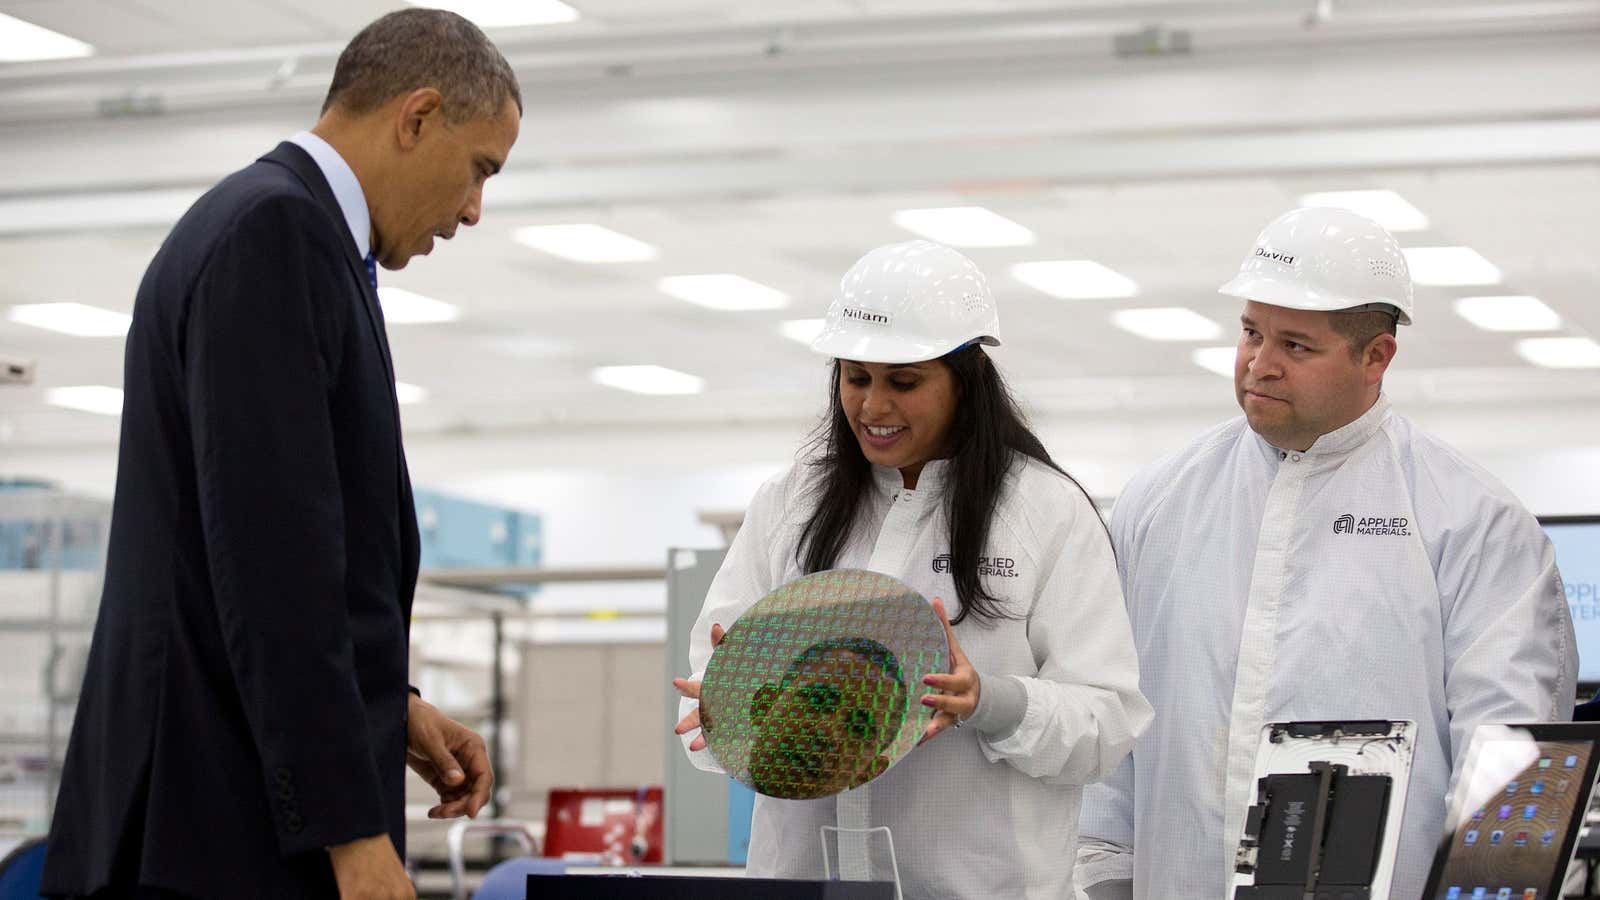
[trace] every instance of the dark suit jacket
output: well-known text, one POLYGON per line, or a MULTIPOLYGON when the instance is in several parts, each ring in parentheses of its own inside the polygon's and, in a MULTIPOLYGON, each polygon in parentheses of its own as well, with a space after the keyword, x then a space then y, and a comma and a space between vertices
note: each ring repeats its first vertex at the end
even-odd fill
POLYGON ((104 886, 144 884, 203 898, 334 896, 326 846, 387 832, 403 855, 408 626, 418 564, 418 534, 381 311, 336 200, 317 166, 301 148, 286 142, 207 192, 180 220, 153 260, 139 288, 125 355, 125 402, 103 598, 56 806, 44 881, 46 894, 86 894, 104 886))

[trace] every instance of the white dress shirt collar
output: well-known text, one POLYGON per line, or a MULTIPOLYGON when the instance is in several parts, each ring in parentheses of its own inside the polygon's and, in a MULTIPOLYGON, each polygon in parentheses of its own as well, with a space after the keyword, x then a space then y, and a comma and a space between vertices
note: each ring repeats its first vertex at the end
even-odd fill
POLYGON ((364 258, 370 253, 370 215, 363 189, 353 170, 335 148, 322 138, 308 131, 302 131, 287 139, 305 150, 317 165, 330 186, 348 225, 359 255, 364 258))

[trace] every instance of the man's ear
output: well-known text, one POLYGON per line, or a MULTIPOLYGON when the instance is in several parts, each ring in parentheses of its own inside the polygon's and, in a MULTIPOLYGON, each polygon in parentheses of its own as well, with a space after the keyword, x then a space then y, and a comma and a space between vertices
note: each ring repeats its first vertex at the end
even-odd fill
POLYGON ((771 683, 767 683, 757 690, 752 700, 749 713, 752 722, 759 725, 764 721, 779 696, 779 688, 771 683))
POLYGON ((1365 380, 1369 385, 1381 383, 1385 373, 1397 354, 1398 348, 1396 336, 1386 333, 1381 333, 1370 341, 1364 351, 1362 360, 1365 373, 1365 380))
POLYGON ((413 149, 420 141, 425 130, 441 116, 442 96, 436 88, 424 87, 412 91, 401 99, 396 114, 397 140, 403 150, 413 149))

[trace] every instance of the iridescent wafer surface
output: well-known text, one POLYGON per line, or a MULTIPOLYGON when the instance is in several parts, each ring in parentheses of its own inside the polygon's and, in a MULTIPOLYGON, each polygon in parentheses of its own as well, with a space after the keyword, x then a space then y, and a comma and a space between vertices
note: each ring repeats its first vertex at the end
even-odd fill
POLYGON ((790 799, 818 798, 838 793, 876 778, 911 751, 934 713, 920 703, 924 675, 949 671, 949 648, 942 623, 924 597, 890 576, 856 568, 819 572, 791 581, 760 600, 733 624, 713 654, 702 680, 700 712, 709 750, 727 772, 761 794, 790 799))

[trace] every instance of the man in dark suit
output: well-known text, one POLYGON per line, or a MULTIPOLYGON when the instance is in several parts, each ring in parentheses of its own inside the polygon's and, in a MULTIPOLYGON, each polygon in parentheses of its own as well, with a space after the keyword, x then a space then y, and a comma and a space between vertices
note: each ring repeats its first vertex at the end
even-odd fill
POLYGON ((341 54, 320 121, 206 193, 175 226, 141 281, 126 346, 125 405, 104 593, 50 836, 43 890, 56 896, 235 898, 415 896, 403 867, 407 762, 441 794, 432 816, 477 815, 493 780, 482 740, 407 689, 408 627, 420 553, 413 501, 402 445, 393 371, 376 289, 375 262, 394 270, 480 217, 482 183, 502 166, 518 134, 522 100, 511 68, 478 28, 450 12, 410 9, 385 16, 363 30, 341 54))

